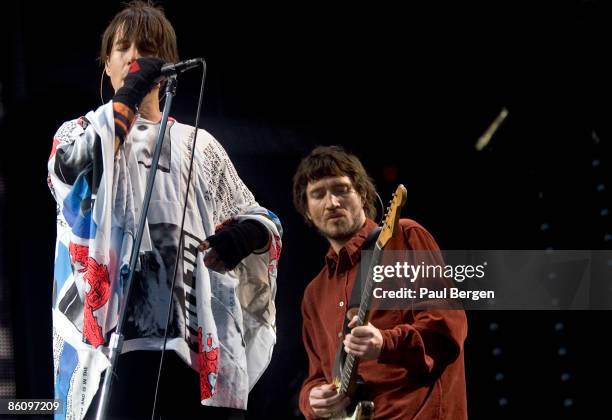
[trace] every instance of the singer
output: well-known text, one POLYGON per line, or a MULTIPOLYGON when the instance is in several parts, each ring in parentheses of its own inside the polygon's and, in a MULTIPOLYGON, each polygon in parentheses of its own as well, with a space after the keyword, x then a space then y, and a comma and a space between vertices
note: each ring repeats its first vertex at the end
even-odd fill
MULTIPOLYGON (((195 129, 171 118, 168 124, 150 206, 124 329, 125 340, 110 398, 108 418, 151 418, 163 338, 167 326, 168 340, 157 401, 157 418, 242 418, 249 392, 269 364, 275 339, 275 283, 283 229, 275 214, 260 206, 238 175, 222 145, 207 131, 198 129, 191 183, 186 183, 195 129), (190 188, 184 230, 180 229, 186 189, 190 188), (170 300, 173 304, 168 326, 165 321, 170 300), (177 272, 175 288, 170 290, 176 264, 177 272)), ((106 349, 111 331, 116 327, 133 243, 160 122, 160 83, 178 60, 175 31, 160 7, 134 0, 113 18, 102 36, 100 60, 103 67, 101 85, 108 76, 115 95, 84 116, 64 122, 55 134, 48 164, 48 184, 57 204, 57 223, 53 307, 53 341, 55 397, 63 401, 66 419, 94 418, 100 381, 109 365, 106 349)), ((173 70, 180 72, 194 62, 185 62, 173 70)))

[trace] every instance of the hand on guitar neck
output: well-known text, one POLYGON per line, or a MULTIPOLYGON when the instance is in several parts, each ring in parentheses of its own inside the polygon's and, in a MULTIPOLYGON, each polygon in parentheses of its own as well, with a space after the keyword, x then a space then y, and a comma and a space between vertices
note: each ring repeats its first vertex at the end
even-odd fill
POLYGON ((376 360, 380 354, 382 348, 383 340, 381 332, 369 322, 365 325, 361 326, 357 326, 358 317, 355 315, 348 325, 351 329, 351 333, 346 335, 343 342, 345 352, 353 354, 363 360, 376 360))

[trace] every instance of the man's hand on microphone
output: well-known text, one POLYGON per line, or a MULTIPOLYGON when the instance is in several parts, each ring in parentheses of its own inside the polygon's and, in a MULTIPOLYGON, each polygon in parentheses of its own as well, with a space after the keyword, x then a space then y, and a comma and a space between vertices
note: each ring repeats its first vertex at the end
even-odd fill
POLYGON ((119 145, 123 144, 134 120, 137 107, 154 86, 161 73, 161 68, 164 63, 161 59, 154 57, 144 57, 138 59, 132 63, 126 76, 122 87, 118 89, 113 98, 114 123, 115 127, 115 153, 119 145))

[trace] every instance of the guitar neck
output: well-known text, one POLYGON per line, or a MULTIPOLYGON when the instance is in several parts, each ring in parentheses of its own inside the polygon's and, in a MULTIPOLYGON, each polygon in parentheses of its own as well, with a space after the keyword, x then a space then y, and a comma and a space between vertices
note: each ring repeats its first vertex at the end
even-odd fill
MULTIPOLYGON (((361 326, 368 323, 372 298, 373 280, 373 269, 380 259, 382 249, 377 242, 368 267, 367 275, 364 280, 361 296, 359 309, 357 316, 357 326, 361 326)), ((340 392, 345 393, 351 389, 359 363, 359 358, 354 355, 349 353, 346 357, 342 370, 340 392)), ((358 287, 359 282, 355 282, 354 287, 358 287)), ((360 272, 355 274, 359 276, 360 272)))
MULTIPOLYGON (((364 280, 362 290, 358 315, 357 326, 361 326, 367 324, 369 317, 369 308, 372 300, 373 278, 374 267, 380 260, 382 250, 393 236, 399 225, 400 212, 406 201, 406 190, 404 186, 400 184, 396 190, 390 203, 385 216, 385 220, 378 236, 371 260, 368 267, 367 275, 364 280)), ((334 379, 340 379, 339 391, 350 396, 355 387, 356 375, 359 359, 351 354, 346 355, 342 366, 343 352, 341 343, 336 357, 337 363, 333 370, 342 377, 334 379)), ((354 287, 358 287, 357 281, 354 287)))

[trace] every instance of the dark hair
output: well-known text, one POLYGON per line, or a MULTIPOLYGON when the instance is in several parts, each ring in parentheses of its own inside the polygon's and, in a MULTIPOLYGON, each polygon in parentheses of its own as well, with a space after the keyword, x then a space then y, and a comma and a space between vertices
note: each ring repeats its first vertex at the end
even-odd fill
POLYGON ((310 152, 300 163, 293 178, 293 202, 296 209, 304 218, 307 224, 312 224, 307 217, 308 205, 307 201, 306 190, 309 183, 326 177, 345 176, 349 177, 355 189, 361 196, 365 215, 373 220, 376 215, 375 199, 376 193, 374 183, 367 173, 359 159, 339 146, 319 146, 310 152))
POLYGON ((167 62, 175 63, 179 60, 177 44, 175 31, 166 17, 162 8, 153 4, 138 0, 134 0, 125 5, 124 9, 117 14, 108 25, 102 37, 99 61, 104 65, 108 61, 116 35, 120 30, 122 37, 118 42, 129 44, 134 43, 140 52, 156 56, 167 62))

